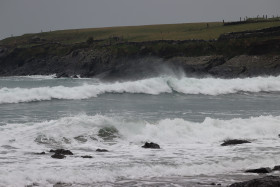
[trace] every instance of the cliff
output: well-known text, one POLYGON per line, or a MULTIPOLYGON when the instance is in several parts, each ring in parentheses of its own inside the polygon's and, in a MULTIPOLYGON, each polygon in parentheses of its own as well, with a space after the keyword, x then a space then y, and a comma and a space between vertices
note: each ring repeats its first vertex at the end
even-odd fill
POLYGON ((78 75, 82 77, 97 77, 105 79, 137 79, 143 77, 159 75, 167 67, 173 69, 180 69, 190 76, 212 76, 225 78, 266 75, 280 75, 280 27, 274 27, 274 28, 225 34, 220 36, 218 40, 164 40, 137 42, 130 42, 124 41, 116 37, 109 40, 89 40, 79 43, 67 44, 63 44, 59 42, 53 42, 36 37, 31 39, 22 47, 11 45, 0 45, 0 76, 31 75, 38 74, 42 75, 55 74, 59 77, 68 77, 78 75))

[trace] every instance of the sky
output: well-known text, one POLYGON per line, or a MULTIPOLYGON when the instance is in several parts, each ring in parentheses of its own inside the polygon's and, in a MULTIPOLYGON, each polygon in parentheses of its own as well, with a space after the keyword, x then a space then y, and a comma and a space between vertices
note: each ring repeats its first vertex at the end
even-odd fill
POLYGON ((37 33, 43 31, 85 28, 137 25, 164 24, 198 22, 221 21, 236 21, 243 17, 256 17, 257 15, 280 16, 280 0, 0 0, 0 40, 12 36, 16 36, 28 33, 37 33))

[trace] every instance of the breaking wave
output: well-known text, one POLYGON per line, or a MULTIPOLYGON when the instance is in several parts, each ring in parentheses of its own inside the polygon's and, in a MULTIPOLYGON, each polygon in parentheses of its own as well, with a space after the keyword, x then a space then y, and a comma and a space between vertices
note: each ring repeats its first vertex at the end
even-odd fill
MULTIPOLYGON (((101 128, 115 133, 116 136, 112 137, 117 141, 140 143, 144 141, 151 141, 160 142, 164 144, 185 143, 216 143, 228 138, 242 138, 258 140, 270 138, 278 139, 278 135, 280 131, 280 116, 263 116, 247 118, 236 118, 229 120, 214 119, 208 117, 202 122, 193 122, 179 118, 171 119, 167 118, 156 121, 133 120, 120 117, 111 117, 104 115, 98 115, 90 116, 82 114, 71 117, 63 117, 59 119, 36 123, 16 124, 9 124, 0 127, 0 130, 5 132, 7 136, 1 138, 3 142, 7 141, 15 137, 21 145, 24 141, 27 146, 31 144, 30 140, 44 144, 66 144, 78 142, 84 143, 88 141, 104 141, 109 140, 100 133, 101 128)), ((110 137, 112 134, 108 134, 110 137)))
MULTIPOLYGON (((44 121, 36 123, 8 124, 0 127, 2 146, 2 152, 11 151, 7 156, 11 161, 9 165, 4 165, 0 170, 5 176, 0 182, 0 186, 11 186, 9 185, 23 186, 38 182, 39 186, 52 186, 57 182, 63 182, 73 184, 83 184, 87 185, 105 181, 105 187, 119 179, 142 180, 149 181, 150 178, 159 177, 168 178, 173 175, 181 178, 185 176, 194 176, 232 173, 241 170, 266 166, 272 166, 279 163, 279 148, 280 116, 263 116, 244 119, 238 118, 226 120, 207 118, 201 123, 192 122, 180 118, 174 119, 167 118, 152 122, 99 115, 90 116, 86 115, 78 115, 70 117, 65 117, 54 120, 44 121), (62 161, 54 161, 49 154, 32 156, 32 152, 46 151, 52 148, 62 148, 72 149, 75 155, 62 161), (233 148, 219 146, 225 138, 244 138, 252 140, 251 144, 237 146, 233 148), (108 142, 102 138, 98 132, 106 127, 117 129, 118 135, 114 140, 108 142), (156 151, 142 149, 143 141, 153 141, 160 144, 161 149, 156 151), (111 150, 105 154, 95 153, 95 148, 105 148, 111 150), (86 154, 94 155, 94 159, 88 160, 79 157, 86 154), (27 162, 14 162, 14 158, 33 159, 27 162)), ((104 186, 99 184, 95 186, 104 186)))
MULTIPOLYGON (((133 94, 138 93, 156 95, 163 93, 168 93, 177 92, 183 94, 193 94, 214 95, 229 94, 241 92, 248 92, 252 93, 261 92, 276 92, 280 91, 280 76, 276 77, 271 76, 269 77, 240 78, 234 79, 200 78, 191 78, 185 77, 179 78, 168 76, 164 77, 158 77, 134 81, 107 83, 96 81, 92 84, 87 83, 79 86, 69 87, 62 86, 27 88, 7 88, 5 87, 0 89, 0 103, 13 103, 39 101, 57 99, 88 99, 106 93, 129 93, 133 94)), ((55 79, 51 80, 55 82, 55 79)))

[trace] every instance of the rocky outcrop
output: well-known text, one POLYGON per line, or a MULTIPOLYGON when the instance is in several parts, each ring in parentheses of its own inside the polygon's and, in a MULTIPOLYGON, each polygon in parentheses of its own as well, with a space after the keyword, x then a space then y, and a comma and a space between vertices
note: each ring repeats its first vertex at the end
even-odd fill
POLYGON ((280 185, 280 177, 276 176, 266 176, 266 177, 255 179, 243 182, 238 182, 230 185, 229 187, 279 187, 280 185))
POLYGON ((62 154, 58 154, 56 153, 50 157, 57 159, 62 159, 66 157, 66 156, 62 154))
POLYGON ((258 174, 263 173, 261 174, 265 173, 269 173, 272 172, 271 168, 267 167, 263 168, 251 169, 244 171, 247 173, 260 173, 258 174))
POLYGON ((62 149, 59 149, 55 150, 50 150, 50 152, 54 152, 56 154, 69 155, 73 155, 73 153, 69 150, 62 149))
POLYGON ((231 77, 248 77, 266 75, 279 75, 280 73, 280 56, 257 56, 241 55, 228 60, 224 63, 220 65, 214 67, 209 70, 208 73, 215 76, 220 77, 230 78, 231 77))
POLYGON ((220 145, 223 146, 235 145, 247 143, 251 143, 251 142, 247 140, 233 139, 229 139, 227 140, 226 140, 220 145))
POLYGON ((86 155, 84 156, 80 156, 83 158, 94 158, 92 156, 86 155))
POLYGON ((271 170, 276 171, 280 171, 280 165, 278 165, 274 166, 275 167, 271 170))
POLYGON ((151 142, 150 143, 146 142, 142 147, 143 148, 158 149, 160 149, 160 146, 158 144, 151 142))
POLYGON ((96 149, 96 152, 110 152, 106 149, 98 149, 100 148, 96 149))
MULTIPOLYGON (((246 41, 235 44, 231 46, 231 42, 225 41, 158 41, 118 43, 113 46, 105 46, 99 43, 97 47, 81 44, 64 45, 57 43, 44 43, 24 48, 0 46, 0 76, 37 75, 43 75, 56 74, 57 78, 64 77, 77 77, 78 74, 82 77, 95 77, 106 80, 127 80, 138 79, 157 76, 163 74, 168 74, 170 70, 181 71, 190 76, 211 76, 224 78, 247 77, 266 75, 280 75, 280 39, 273 39, 258 40, 258 42, 252 42, 247 45, 246 41), (130 47, 136 51, 129 52, 130 47), (243 47, 239 51, 239 46, 243 47)), ((276 28, 271 28, 270 32, 274 32, 276 28)))
POLYGON ((34 153, 37 155, 42 155, 47 154, 45 152, 42 152, 38 153, 34 153))
POLYGON ((62 159, 66 157, 65 155, 73 155, 73 153, 69 150, 62 149, 52 150, 51 148, 50 152, 55 154, 50 157, 57 159, 62 159))

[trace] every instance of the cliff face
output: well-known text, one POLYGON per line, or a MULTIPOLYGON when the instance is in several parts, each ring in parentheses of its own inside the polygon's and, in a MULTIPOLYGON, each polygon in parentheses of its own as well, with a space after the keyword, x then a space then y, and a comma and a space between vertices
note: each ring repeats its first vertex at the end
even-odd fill
POLYGON ((37 58, 31 58, 25 61, 15 61, 10 57, 5 58, 0 61, 1 65, 0 74, 2 76, 29 75, 40 74, 40 75, 57 74, 58 77, 68 77, 78 75, 82 77, 96 77, 108 80, 125 79, 139 79, 143 77, 156 76, 170 70, 181 70, 189 76, 210 76, 227 78, 266 75, 280 75, 280 55, 240 55, 229 59, 229 58, 222 55, 216 55, 193 57, 178 56, 167 59, 151 56, 140 56, 132 58, 127 57, 117 58, 105 53, 92 52, 87 52, 71 53, 65 56, 52 56, 37 58))
POLYGON ((8 46, 0 46, 0 76, 30 75, 39 74, 44 75, 55 74, 59 77, 68 77, 78 75, 82 77, 97 77, 108 80, 125 79, 138 79, 144 77, 155 76, 165 72, 169 69, 184 71, 188 76, 211 76, 227 78, 266 75, 280 75, 280 39, 277 37, 280 36, 280 27, 276 28, 251 32, 233 33, 221 36, 219 40, 213 41, 194 40, 182 41, 170 41, 132 42, 114 42, 107 44, 102 41, 94 41, 89 44, 85 43, 67 45, 63 45, 59 43, 53 43, 43 40, 36 40, 36 43, 28 43, 26 47, 8 46), (273 33, 273 37, 268 37, 269 32, 273 33))

